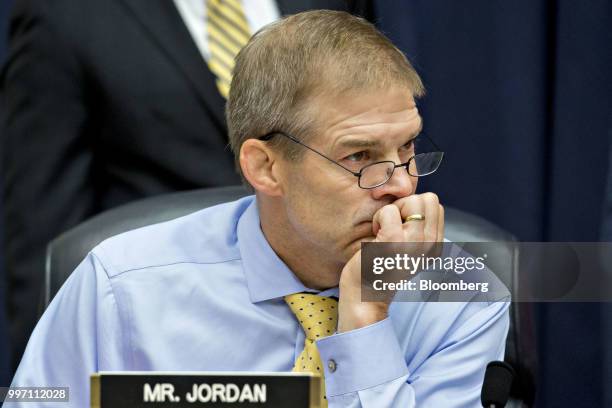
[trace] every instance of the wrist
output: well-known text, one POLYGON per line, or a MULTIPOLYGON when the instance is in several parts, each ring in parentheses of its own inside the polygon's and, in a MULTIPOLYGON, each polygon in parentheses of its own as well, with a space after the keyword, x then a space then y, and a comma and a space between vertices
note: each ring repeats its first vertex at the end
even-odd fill
POLYGON ((342 296, 340 296, 339 307, 338 330, 339 333, 345 332, 365 327, 383 320, 387 318, 389 305, 383 302, 357 302, 343 301, 342 296))

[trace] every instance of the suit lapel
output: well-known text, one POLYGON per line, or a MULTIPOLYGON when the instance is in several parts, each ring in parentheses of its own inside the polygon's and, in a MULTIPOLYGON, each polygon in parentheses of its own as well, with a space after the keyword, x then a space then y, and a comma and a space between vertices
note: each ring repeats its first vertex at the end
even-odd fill
POLYGON ((151 38, 169 58, 193 86, 199 98, 217 121, 221 127, 225 129, 224 110, 225 101, 216 88, 214 75, 209 70, 172 0, 120 0, 151 38))

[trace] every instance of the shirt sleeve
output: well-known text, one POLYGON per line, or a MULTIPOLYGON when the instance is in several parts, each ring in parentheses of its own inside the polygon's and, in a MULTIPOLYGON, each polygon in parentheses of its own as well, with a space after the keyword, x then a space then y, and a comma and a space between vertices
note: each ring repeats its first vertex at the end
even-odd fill
POLYGON ((378 407, 479 407, 481 389, 487 362, 503 359, 506 338, 509 326, 508 302, 475 303, 462 310, 472 315, 457 320, 462 324, 450 328, 450 332, 435 347, 436 351, 410 372, 408 362, 398 340, 392 323, 389 318, 366 327, 343 333, 336 334, 317 341, 317 345, 323 362, 328 403, 330 408, 349 407, 373 408, 378 407))
POLYGON ((44 407, 48 406, 77 407, 86 407, 90 405, 90 375, 102 369, 121 369, 123 362, 127 361, 125 342, 121 328, 119 312, 111 283, 105 270, 98 258, 91 252, 71 275, 59 291, 41 318, 31 336, 24 354, 12 383, 10 387, 69 387, 69 403, 6 403, 5 407, 44 407))

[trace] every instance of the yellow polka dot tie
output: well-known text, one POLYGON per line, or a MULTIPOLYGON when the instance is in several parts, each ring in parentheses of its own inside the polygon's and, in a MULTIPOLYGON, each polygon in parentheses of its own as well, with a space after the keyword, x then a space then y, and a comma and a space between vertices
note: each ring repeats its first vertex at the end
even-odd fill
MULTIPOLYGON (((338 303, 335 299, 307 293, 299 293, 285 296, 285 300, 294 314, 295 314, 303 329, 305 334, 305 344, 304 349, 297 359, 295 363, 292 371, 299 372, 310 372, 319 374, 324 378, 324 372, 322 362, 316 344, 316 340, 321 339, 332 334, 336 331, 338 316, 338 303)), ((323 398, 322 407, 327 407, 327 402, 325 398, 325 388, 324 381, 322 386, 323 398)))
POLYGON ((216 76, 216 84, 222 96, 227 99, 229 92, 230 84, 232 77, 232 73, 235 63, 234 59, 240 50, 248 41, 251 35, 247 19, 242 4, 240 0, 207 0, 207 36, 209 44, 210 56, 207 62, 210 69, 216 76))

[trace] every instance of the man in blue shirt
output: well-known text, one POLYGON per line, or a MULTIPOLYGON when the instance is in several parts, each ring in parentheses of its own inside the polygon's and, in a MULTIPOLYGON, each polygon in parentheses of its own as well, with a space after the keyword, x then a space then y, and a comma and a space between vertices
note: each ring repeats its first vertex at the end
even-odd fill
POLYGON ((255 35, 237 57, 227 108, 230 141, 241 175, 255 191, 255 195, 167 222, 134 230, 111 238, 93 249, 63 286, 36 327, 12 386, 70 386, 70 406, 88 406, 90 373, 115 370, 263 371, 322 370, 329 407, 478 407, 485 364, 503 357, 508 321, 508 302, 361 302, 360 242, 442 242, 445 214, 434 193, 415 194, 418 177, 433 173, 441 163, 441 152, 414 150, 422 124, 414 99, 424 93, 421 80, 404 56, 369 23, 342 12, 319 11, 297 14, 270 25, 255 35), (338 314, 328 318, 338 327, 321 334, 300 316, 299 297, 313 295, 313 303, 338 314), (296 364, 304 356, 319 362, 311 366, 296 364))

